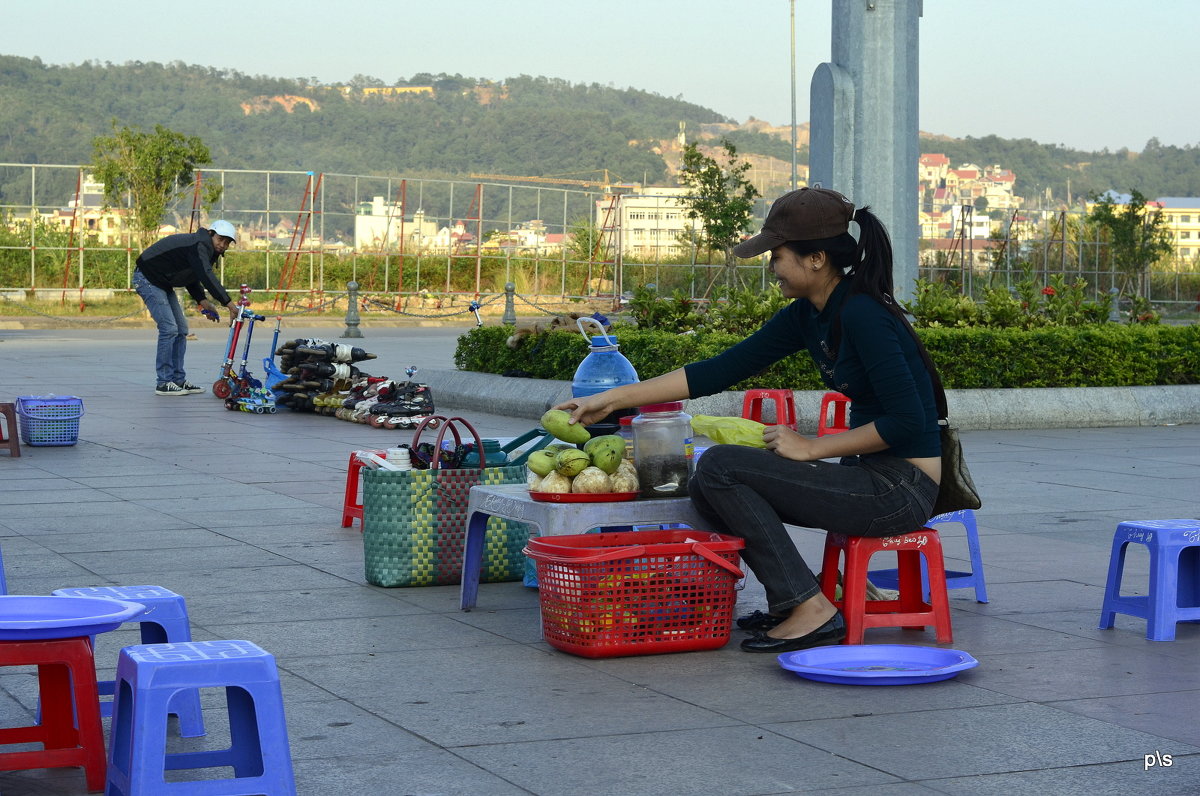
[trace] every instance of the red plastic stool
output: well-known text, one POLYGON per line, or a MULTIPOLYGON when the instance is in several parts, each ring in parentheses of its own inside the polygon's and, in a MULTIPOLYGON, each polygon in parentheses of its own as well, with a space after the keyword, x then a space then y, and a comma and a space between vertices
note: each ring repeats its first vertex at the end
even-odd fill
POLYGON ((775 410, 775 423, 795 429, 796 423, 796 413, 793 391, 785 389, 753 389, 745 392, 741 417, 763 423, 762 412, 764 400, 769 399, 774 402, 775 410))
POLYGON ((355 518, 360 519, 360 525, 363 515, 363 507, 359 496, 361 468, 365 465, 357 458, 356 453, 363 452, 372 453, 386 460, 386 451, 377 449, 363 449, 350 452, 346 481, 342 520, 342 527, 351 527, 355 518))
POLYGON ((871 627, 902 627, 915 630, 933 625, 938 643, 951 643, 952 631, 943 555, 938 533, 931 528, 923 527, 911 533, 883 538, 847 536, 830 532, 826 537, 821 578, 821 590, 843 613, 847 629, 846 644, 863 643, 864 629, 871 627), (899 596, 894 600, 866 600, 868 566, 872 554, 884 551, 895 551, 897 555, 899 596), (922 554, 926 558, 931 602, 924 602, 921 560, 922 554), (844 550, 843 600, 834 599, 840 560, 844 550))
POLYGON ((37 665, 41 711, 40 723, 32 726, 0 729, 0 744, 42 743, 43 750, 7 752, 0 753, 0 771, 82 766, 85 771, 87 791, 104 790, 106 775, 106 757, 96 682, 96 673, 91 644, 87 637, 25 641, 0 641, 0 666, 37 665))
POLYGON ((851 400, 846 396, 838 392, 826 392, 822 398, 818 422, 817 436, 841 433, 849 430, 848 419, 848 413, 851 400))
POLYGON ((11 457, 17 457, 21 456, 15 407, 11 402, 0 403, 0 416, 4 416, 5 424, 5 430, 0 430, 0 447, 9 447, 11 457))

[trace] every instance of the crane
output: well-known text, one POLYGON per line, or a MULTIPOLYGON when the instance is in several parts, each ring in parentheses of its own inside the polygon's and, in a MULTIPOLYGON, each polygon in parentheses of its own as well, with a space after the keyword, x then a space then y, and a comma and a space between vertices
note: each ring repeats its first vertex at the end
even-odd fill
POLYGON ((548 176, 509 175, 499 174, 484 174, 478 173, 469 175, 473 179, 496 180, 508 182, 532 182, 562 185, 575 185, 583 187, 594 187, 607 188, 613 184, 608 170, 603 168, 604 177, 603 181, 573 179, 560 177, 548 176))

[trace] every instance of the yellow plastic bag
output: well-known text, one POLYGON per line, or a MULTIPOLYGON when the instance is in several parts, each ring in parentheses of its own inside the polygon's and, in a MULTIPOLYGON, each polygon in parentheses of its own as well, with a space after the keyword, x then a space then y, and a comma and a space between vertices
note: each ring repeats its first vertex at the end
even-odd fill
POLYGON ((764 424, 752 420, 736 417, 694 415, 691 422, 695 434, 705 436, 719 444, 733 444, 761 448, 765 448, 763 437, 764 424))

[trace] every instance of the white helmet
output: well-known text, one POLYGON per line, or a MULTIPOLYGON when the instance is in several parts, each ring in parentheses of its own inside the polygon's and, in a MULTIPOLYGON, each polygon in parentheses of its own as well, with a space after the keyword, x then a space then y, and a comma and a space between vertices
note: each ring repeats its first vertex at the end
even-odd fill
POLYGON ((230 239, 236 243, 236 230, 232 223, 224 220, 217 220, 212 223, 210 230, 216 234, 230 239))

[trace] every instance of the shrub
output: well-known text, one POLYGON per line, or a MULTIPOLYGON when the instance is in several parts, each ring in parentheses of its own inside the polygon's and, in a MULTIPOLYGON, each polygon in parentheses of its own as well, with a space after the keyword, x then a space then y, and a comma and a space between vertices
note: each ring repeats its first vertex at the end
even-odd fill
MULTIPOLYGON (((1046 327, 1033 329, 957 328, 931 328, 918 330, 948 388, 995 388, 1121 386, 1200 383, 1200 326, 1180 326, 1097 324, 1078 327, 1046 327)), ((515 352, 505 345, 512 327, 483 327, 469 331, 459 339, 454 362, 459 369, 491 373, 522 371, 536 378, 569 380, 587 353, 587 344, 579 334, 554 332, 528 337, 515 352)), ((745 337, 741 334, 713 331, 698 331, 686 334, 615 326, 622 351, 643 379, 669 372, 689 362, 714 356, 745 337)), ((757 388, 825 389, 807 353, 801 350, 734 389, 757 388)))

